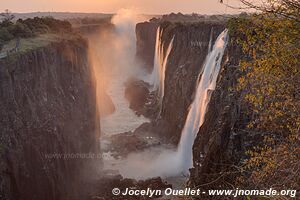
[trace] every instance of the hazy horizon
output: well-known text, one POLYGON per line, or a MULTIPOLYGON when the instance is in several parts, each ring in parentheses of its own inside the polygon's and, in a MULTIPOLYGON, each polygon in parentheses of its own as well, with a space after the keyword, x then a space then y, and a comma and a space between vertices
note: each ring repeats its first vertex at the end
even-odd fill
MULTIPOLYGON (((0 10, 8 9, 15 13, 49 12, 60 12, 83 13, 93 13, 114 14, 119 10, 123 8, 136 10, 137 13, 143 14, 158 15, 165 14, 173 12, 175 13, 180 12, 186 14, 196 13, 201 14, 233 14, 240 13, 242 10, 236 10, 229 8, 224 4, 221 4, 219 0, 189 0, 189 2, 182 0, 166 0, 162 1, 158 0, 126 0, 128 1, 120 0, 75 0, 77 1, 67 0, 62 1, 60 0, 27 0, 25 5, 23 2, 25 1, 15 0, 9 0, 11 1, 2 2, 0 6, 0 10)), ((243 5, 237 0, 224 0, 224 3, 228 3, 234 6, 238 6, 243 5)))

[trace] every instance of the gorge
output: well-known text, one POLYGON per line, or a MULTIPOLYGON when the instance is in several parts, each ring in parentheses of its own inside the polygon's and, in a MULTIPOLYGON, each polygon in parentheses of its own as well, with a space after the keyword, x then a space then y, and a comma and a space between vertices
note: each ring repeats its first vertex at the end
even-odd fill
POLYGON ((20 196, 24 199, 52 199, 83 198, 102 190, 95 186, 108 177, 107 173, 112 173, 114 178, 119 173, 125 178, 144 180, 159 177, 166 179, 172 178, 182 183, 187 180, 186 176, 190 174, 189 169, 193 167, 192 147, 200 127, 203 123, 210 97, 217 83, 218 75, 225 62, 224 55, 228 35, 224 22, 202 22, 187 24, 180 23, 176 24, 167 21, 143 22, 145 18, 122 9, 111 21, 97 27, 80 29, 81 35, 73 36, 69 39, 62 38, 17 56, 1 60, 2 98, 6 100, 1 103, 2 112, 1 121, 6 136, 2 137, 9 146, 2 166, 10 171, 1 180, 2 190, 8 198, 15 199, 20 196), (139 116, 130 107, 139 95, 146 95, 139 116), (34 193, 27 186, 39 183, 40 191, 49 191, 49 193, 34 193), (98 155, 97 159, 83 159, 75 156, 98 155), (143 88, 144 93, 130 97, 137 89, 143 88), (132 83, 135 83, 135 88, 125 96, 132 83), (19 124, 24 133, 16 131, 16 123, 19 124), (151 62, 145 52, 153 55, 151 62), (72 155, 74 159, 65 158, 72 155), (57 155, 66 157, 61 159, 57 155), (128 103, 127 98, 131 99, 128 103))
MULTIPOLYGON (((248 150, 262 140, 262 136, 246 131, 252 119, 256 117, 252 107, 245 102, 243 91, 252 89, 237 90, 238 83, 245 72, 241 70, 241 60, 250 59, 245 53, 242 45, 237 42, 244 39, 240 32, 234 32, 231 20, 240 16, 221 15, 215 16, 172 14, 160 16, 139 15, 131 10, 121 9, 117 14, 98 20, 84 18, 79 24, 66 25, 71 30, 62 30, 58 33, 48 33, 28 39, 21 39, 21 49, 0 59, 0 125, 1 129, 0 146, 0 200, 42 200, 145 199, 169 199, 159 194, 150 198, 139 196, 122 197, 111 193, 116 188, 122 192, 131 190, 163 190, 170 187, 181 190, 187 187, 197 190, 208 189, 233 188, 233 180, 239 180, 237 175, 245 172, 238 168, 248 155, 248 150), (85 21, 91 20, 90 24, 85 21)), ((211 199, 205 195, 194 199, 211 199)), ((248 34, 256 36, 254 31, 248 34)))
POLYGON ((1 73, 3 99, 8 100, 1 103, 2 110, 7 109, 2 115, 2 119, 6 118, 4 114, 15 123, 8 126, 8 122, 2 121, 3 127, 7 127, 7 139, 16 141, 19 145, 7 148, 16 150, 6 153, 9 168, 21 169, 29 175, 23 175, 14 170, 7 174, 7 178, 2 179, 2 185, 10 186, 12 198, 35 199, 35 198, 52 199, 62 199, 80 195, 74 193, 84 180, 88 181, 93 173, 101 173, 102 163, 105 169, 116 169, 126 178, 146 179, 160 176, 164 178, 180 176, 184 174, 189 174, 188 170, 192 165, 192 147, 193 141, 202 122, 211 91, 216 83, 226 43, 226 32, 223 25, 213 24, 185 25, 184 29, 171 23, 149 23, 151 37, 155 38, 155 43, 145 47, 153 50, 153 71, 149 72, 144 61, 137 55, 142 55, 141 48, 135 45, 146 41, 136 41, 135 37, 140 38, 139 21, 138 17, 126 11, 122 11, 112 19, 113 29, 108 26, 82 34, 89 39, 87 44, 81 37, 71 40, 60 40, 48 44, 36 50, 32 50, 19 57, 15 61, 10 58, 1 61, 2 69, 9 69, 1 73), (143 131, 143 126, 148 126, 152 127, 138 138, 137 142, 143 138, 148 144, 150 140, 160 141, 142 148, 138 151, 128 152, 128 156, 120 154, 121 159, 115 159, 109 156, 110 152, 105 153, 104 159, 89 160, 81 159, 65 159, 47 158, 59 154, 93 153, 100 154, 97 136, 101 135, 102 151, 106 151, 105 146, 110 145, 110 135, 121 135, 125 132, 143 131), (147 119, 142 116, 138 117, 129 108, 129 104, 124 97, 126 82, 131 77, 149 81, 148 91, 152 94, 152 98, 148 98, 146 103, 158 108, 151 111, 156 117, 147 119), (46 193, 40 194, 32 192, 25 186, 33 184, 39 182, 40 191, 44 191, 46 186, 51 194, 46 193), (20 128, 27 132, 13 137, 14 129, 20 119, 20 128), (175 109, 182 110, 177 119, 169 121, 171 112, 175 109), (159 134, 168 135, 175 134, 169 139, 161 140, 159 134), (69 177, 62 177, 52 180, 44 177, 58 177, 58 174, 67 174, 69 177), (19 167, 20 161, 15 160, 20 157, 27 158, 22 163, 29 163, 19 167), (42 145, 42 141, 52 143, 54 146, 42 145), (156 132, 164 123, 168 123, 166 127, 156 132), (28 176, 28 181, 24 186, 25 181, 21 176, 28 176), (176 146, 172 137, 177 138, 178 148, 176 146), (191 79, 192 84, 185 80, 181 83, 184 78, 191 79), (44 120, 45 112, 51 113, 44 120), (24 110, 17 111, 20 104, 24 110), (9 110, 16 110, 18 114, 14 114, 9 110), (191 53, 181 54, 183 50, 191 53), (77 175, 78 172, 82 173, 82 177, 77 175), (115 58, 109 58, 113 53, 115 58), (177 133, 171 133, 175 128, 177 133), (141 171, 141 164, 145 166, 141 171), (181 95, 187 98, 182 100, 181 95), (99 117, 98 108, 102 117, 99 117), (110 163, 113 159, 113 168, 110 163), (37 170, 39 165, 42 171, 37 170), (171 131, 165 131, 170 127, 171 131), (25 136, 27 142, 23 142, 25 136), (71 171, 69 165, 73 166, 71 171))

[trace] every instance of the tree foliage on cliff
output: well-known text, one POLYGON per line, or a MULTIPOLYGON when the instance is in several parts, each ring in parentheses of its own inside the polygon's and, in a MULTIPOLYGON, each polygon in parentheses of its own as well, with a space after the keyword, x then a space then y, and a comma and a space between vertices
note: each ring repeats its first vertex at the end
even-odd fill
POLYGON ((300 8, 299 3, 292 1, 277 0, 275 1, 268 1, 271 7, 264 7, 263 13, 246 18, 237 18, 230 21, 229 26, 231 34, 242 47, 247 58, 241 62, 241 69, 244 75, 239 80, 238 90, 242 92, 244 100, 250 105, 253 112, 252 119, 248 125, 248 129, 260 134, 264 139, 259 146, 248 152, 249 159, 245 161, 243 169, 247 176, 241 180, 245 186, 254 186, 259 188, 266 187, 282 187, 294 189, 300 189, 300 138, 299 134, 300 130, 300 23, 300 8))
POLYGON ((0 50, 2 45, 3 45, 7 42, 15 38, 26 38, 36 36, 40 34, 48 33, 52 33, 69 32, 72 30, 71 24, 67 21, 63 21, 55 19, 51 17, 45 17, 39 18, 39 17, 24 19, 26 20, 20 19, 19 19, 15 22, 12 21, 13 18, 9 11, 5 11, 7 12, 1 14, 2 18, 2 20, 0 23, 0 50))

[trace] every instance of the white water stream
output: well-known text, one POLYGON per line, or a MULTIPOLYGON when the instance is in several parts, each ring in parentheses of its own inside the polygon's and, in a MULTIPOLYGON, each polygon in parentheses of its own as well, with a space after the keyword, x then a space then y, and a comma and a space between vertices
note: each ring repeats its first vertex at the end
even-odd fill
POLYGON ((100 77, 106 86, 105 88, 107 93, 110 97, 115 107, 115 112, 110 115, 101 117, 101 127, 102 135, 109 135, 133 131, 142 124, 149 121, 148 119, 142 116, 137 116, 129 107, 129 103, 125 97, 125 82, 131 77, 139 77, 141 73, 139 63, 137 63, 135 59, 136 51, 136 39, 135 28, 137 23, 144 20, 144 18, 138 15, 133 10, 122 9, 112 18, 112 22, 115 26, 115 31, 106 31, 99 36, 101 39, 99 43, 99 48, 102 66, 104 72, 102 76, 100 77))
POLYGON ((188 175, 189 173, 189 168, 193 167, 192 156, 192 149, 195 137, 204 121, 205 115, 212 91, 215 89, 218 75, 220 70, 222 60, 227 43, 228 37, 228 32, 226 28, 218 37, 210 52, 208 54, 203 66, 202 71, 199 75, 195 98, 192 104, 191 104, 184 128, 182 131, 181 139, 178 148, 174 150, 162 147, 149 149, 143 152, 130 154, 129 156, 118 163, 116 167, 124 177, 140 179, 144 179, 158 176, 163 177, 175 177, 183 174, 188 175))
POLYGON ((162 42, 162 36, 163 30, 159 27, 157 28, 156 39, 155 52, 154 63, 154 67, 151 76, 150 84, 153 86, 153 90, 158 90, 159 105, 160 104, 161 105, 163 100, 165 87, 165 77, 166 67, 168 62, 168 58, 170 54, 173 47, 174 35, 167 47, 166 53, 165 50, 164 51, 166 44, 162 42))
POLYGON ((192 149, 195 137, 196 137, 199 130, 204 121, 208 103, 209 103, 211 95, 211 91, 215 90, 217 79, 219 73, 222 60, 223 56, 227 43, 228 30, 224 30, 219 36, 216 41, 211 52, 207 56, 203 68, 203 72, 198 86, 197 87, 195 99, 191 105, 185 124, 184 128, 181 135, 181 139, 178 148, 178 155, 181 161, 181 167, 184 173, 187 173, 189 168, 193 167, 192 156, 192 149))

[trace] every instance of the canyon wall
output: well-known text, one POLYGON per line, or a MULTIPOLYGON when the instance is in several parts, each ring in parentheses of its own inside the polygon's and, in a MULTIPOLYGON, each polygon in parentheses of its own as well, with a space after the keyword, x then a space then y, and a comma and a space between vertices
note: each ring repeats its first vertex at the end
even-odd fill
MULTIPOLYGON (((173 47, 169 56, 166 68, 165 87, 165 93, 162 105, 161 115, 154 125, 156 133, 166 137, 168 141, 177 144, 179 141, 184 124, 188 113, 188 109, 194 97, 194 93, 198 76, 202 69, 202 66, 208 53, 210 38, 212 45, 217 37, 225 28, 225 23, 221 22, 208 22, 186 23, 178 23, 162 22, 160 25, 163 30, 162 37, 162 43, 168 45, 172 38, 174 37, 173 47)), ((138 30, 143 27, 144 32, 147 30, 153 34, 152 28, 138 25, 137 28, 137 33, 142 32, 138 30)), ((151 39, 137 43, 146 43, 149 45, 154 45, 151 37, 151 39)), ((143 54, 143 52, 138 52, 138 54, 143 54)), ((143 37, 137 37, 141 39, 143 37)))
POLYGON ((45 46, 0 60, 0 120, 1 134, 0 143, 1 147, 0 154, 0 199, 42 200, 79 199, 80 189, 89 175, 95 176, 94 162, 99 162, 100 158, 92 159, 99 154, 98 142, 100 126, 96 103, 96 89, 93 73, 88 62, 87 42, 77 36, 72 39, 53 42, 45 46))
POLYGON ((143 66, 150 72, 152 71, 154 63, 155 46, 156 38, 156 31, 159 24, 158 23, 144 22, 142 23, 138 23, 136 26, 136 57, 141 61, 143 66))
POLYGON ((239 69, 239 63, 243 56, 241 48, 236 42, 236 38, 230 38, 226 53, 223 59, 228 61, 224 62, 218 79, 216 89, 212 94, 208 107, 204 122, 199 131, 193 146, 193 157, 194 167, 191 171, 190 181, 190 185, 194 187, 205 189, 219 188, 215 186, 231 187, 230 183, 238 174, 239 170, 235 167, 244 155, 244 152, 252 145, 251 142, 256 140, 252 138, 244 131, 249 121, 251 111, 249 110, 249 106, 244 102, 236 88, 238 79, 241 75, 241 71, 239 69))
POLYGON ((171 24, 167 23, 163 25, 164 29, 163 36, 163 41, 166 41, 174 35, 175 37, 173 45, 173 49, 169 57, 168 63, 166 67, 165 92, 161 115, 161 119, 165 125, 164 132, 176 143, 179 141, 185 122, 188 112, 189 107, 194 99, 197 78, 202 69, 205 59, 208 53, 209 42, 211 36, 212 44, 213 44, 218 36, 224 29, 224 25, 216 23, 199 23, 191 25, 187 24, 171 24))
MULTIPOLYGON (((253 144, 254 138, 243 131, 251 116, 251 112, 248 105, 242 100, 241 95, 236 89, 238 79, 241 75, 239 68, 239 62, 244 56, 240 46, 236 43, 236 39, 230 36, 230 40, 225 52, 220 73, 218 79, 216 89, 212 94, 208 107, 204 122, 199 131, 193 146, 193 160, 194 168, 192 168, 189 183, 191 187, 211 189, 216 185, 230 186, 229 184, 237 173, 228 174, 227 172, 238 171, 234 167, 243 157, 246 150, 253 144)), ((163 101, 161 116, 153 126, 160 127, 155 129, 160 135, 166 135, 169 141, 176 143, 178 142, 186 117, 189 107, 194 97, 194 93, 198 74, 201 73, 203 63, 207 55, 210 38, 213 45, 218 35, 227 27, 225 22, 219 22, 177 23, 164 22, 160 24, 163 29, 162 41, 168 44, 175 34, 175 37, 172 50, 166 67, 165 94, 163 101)))

